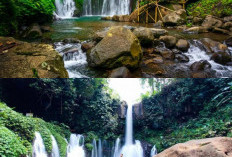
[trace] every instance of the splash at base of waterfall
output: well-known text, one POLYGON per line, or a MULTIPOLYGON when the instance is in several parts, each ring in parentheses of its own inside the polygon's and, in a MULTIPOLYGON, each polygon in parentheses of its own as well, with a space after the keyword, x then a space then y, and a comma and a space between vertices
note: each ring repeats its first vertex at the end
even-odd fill
MULTIPOLYGON (((143 157, 143 151, 140 141, 136 140, 135 143, 136 144, 125 145, 122 147, 120 155, 123 155, 123 157, 143 157)), ((119 155, 118 157, 120 157, 119 155)))
POLYGON ((84 144, 84 137, 81 135, 71 134, 70 141, 69 146, 68 144, 67 157, 77 157, 75 156, 81 157, 85 157, 84 144))

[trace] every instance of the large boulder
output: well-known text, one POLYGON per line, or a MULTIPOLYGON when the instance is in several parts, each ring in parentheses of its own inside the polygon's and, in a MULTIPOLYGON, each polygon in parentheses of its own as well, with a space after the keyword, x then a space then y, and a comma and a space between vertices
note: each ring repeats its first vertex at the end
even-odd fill
POLYGON ((149 47, 153 46, 153 44, 154 36, 152 32, 149 28, 143 27, 138 27, 140 28, 136 28, 133 32, 135 36, 139 39, 142 47, 149 47))
POLYGON ((31 78, 35 77, 46 78, 68 78, 68 74, 64 66, 63 60, 60 54, 56 51, 54 49, 52 45, 44 44, 38 44, 23 42, 18 41, 12 38, 8 38, 0 37, 0 43, 3 43, 3 48, 5 47, 4 51, 0 51, 1 55, 0 60, 0 68, 1 66, 0 75, 1 78, 31 78), (8 46, 13 45, 10 47, 8 46))
POLYGON ((42 32, 40 26, 36 23, 33 24, 29 27, 27 29, 23 34, 23 38, 31 39, 35 39, 43 37, 42 36, 42 32))
POLYGON ((111 27, 107 34, 102 41, 97 44, 91 51, 90 53, 87 53, 88 62, 91 67, 96 67, 110 69, 125 66, 129 68, 136 68, 139 66, 142 56, 142 52, 140 44, 138 39, 129 29, 122 27, 119 26, 115 27, 111 27))
POLYGON ((175 26, 183 24, 185 22, 187 15, 185 10, 184 9, 180 9, 180 10, 173 12, 170 13, 163 17, 163 21, 165 25, 175 26))
POLYGON ((211 65, 207 60, 199 60, 201 61, 194 62, 191 66, 190 68, 191 70, 196 72, 197 71, 204 71, 210 69, 211 69, 212 66, 211 65))
POLYGON ((178 42, 176 44, 176 46, 179 50, 184 51, 188 51, 188 50, 190 46, 187 40, 182 39, 178 40, 178 42))
POLYGON ((183 143, 177 144, 165 150, 159 154, 154 157, 231 157, 232 155, 232 138, 226 137, 216 137, 214 138, 202 139, 198 140, 194 140, 183 143))
POLYGON ((223 24, 222 20, 211 15, 210 15, 206 16, 206 17, 203 23, 202 22, 202 26, 207 27, 222 27, 223 25, 223 24))
POLYGON ((217 52, 219 53, 214 53, 211 58, 213 60, 217 63, 225 65, 230 62, 232 61, 232 58, 230 54, 226 52, 217 52))
POLYGON ((160 39, 160 41, 164 42, 166 47, 171 48, 175 46, 177 42, 177 41, 176 37, 173 36, 169 36, 165 35, 167 36, 162 36, 158 39, 160 39))
POLYGON ((119 18, 119 22, 129 22, 130 20, 130 16, 128 15, 120 15, 119 18))

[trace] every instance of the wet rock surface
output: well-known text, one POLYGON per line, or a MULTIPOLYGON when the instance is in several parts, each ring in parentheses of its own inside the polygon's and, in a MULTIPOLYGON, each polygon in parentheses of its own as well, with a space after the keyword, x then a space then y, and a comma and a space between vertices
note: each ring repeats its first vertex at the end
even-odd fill
POLYGON ((0 64, 1 68, 0 75, 1 78, 31 78, 35 77, 46 78, 67 78, 68 74, 65 68, 64 67, 63 59, 62 58, 57 51, 54 50, 52 45, 44 44, 35 44, 24 42, 19 41, 14 39, 15 38, 10 38, 0 37, 0 43, 3 43, 2 47, 9 45, 15 45, 0 52, 1 55, 0 60, 0 64))

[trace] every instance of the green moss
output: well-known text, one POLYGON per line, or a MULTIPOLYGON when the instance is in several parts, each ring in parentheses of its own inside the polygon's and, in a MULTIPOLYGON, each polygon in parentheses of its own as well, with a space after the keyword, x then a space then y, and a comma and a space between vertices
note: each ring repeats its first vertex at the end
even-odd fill
POLYGON ((187 11, 189 15, 195 16, 204 17, 207 15, 212 15, 220 17, 227 16, 231 15, 232 13, 232 1, 230 0, 198 0, 198 1, 190 3, 187 7, 187 11))
POLYGON ((26 147, 23 144, 24 142, 19 136, 8 129, 6 127, 0 126, 0 156, 3 157, 15 157, 22 156, 22 155, 26 156, 28 151, 26 147))
POLYGON ((90 143, 86 143, 85 146, 88 151, 91 151, 93 149, 93 145, 90 143))

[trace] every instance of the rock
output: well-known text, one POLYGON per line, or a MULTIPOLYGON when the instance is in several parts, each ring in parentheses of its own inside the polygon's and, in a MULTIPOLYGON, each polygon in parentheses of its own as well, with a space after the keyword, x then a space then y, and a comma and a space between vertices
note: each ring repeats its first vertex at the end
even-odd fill
POLYGON ((188 56, 187 56, 183 54, 176 54, 175 56, 175 60, 176 58, 179 62, 184 63, 189 62, 189 60, 188 56))
POLYGON ((232 61, 232 58, 230 54, 226 52, 217 52, 219 53, 214 53, 211 58, 213 60, 217 63, 225 65, 230 62, 232 61))
POLYGON ((174 60, 175 56, 174 53, 170 50, 168 49, 166 49, 160 52, 163 57, 168 60, 174 60))
POLYGON ((80 40, 76 38, 67 38, 62 41, 65 43, 80 43, 80 40))
POLYGON ((232 22, 232 15, 230 16, 224 17, 224 20, 223 18, 224 22, 232 22))
POLYGON ((181 54, 182 52, 178 49, 172 49, 173 53, 176 54, 181 54))
POLYGON ((201 25, 203 21, 203 19, 198 17, 194 17, 193 20, 193 24, 197 25, 201 25))
POLYGON ((73 48, 69 49, 69 50, 64 52, 65 54, 74 53, 79 51, 78 48, 73 48))
POLYGON ((42 36, 42 32, 39 25, 35 23, 36 24, 33 24, 29 27, 28 28, 23 34, 23 36, 24 38, 33 39, 41 38, 42 36))
POLYGON ((94 41, 99 42, 107 35, 108 30, 103 30, 105 31, 97 32, 96 32, 93 38, 94 41))
POLYGON ((161 36, 160 39, 163 43, 164 42, 166 47, 171 48, 175 46, 177 42, 177 41, 176 37, 170 36, 161 36))
POLYGON ((125 67, 121 67, 117 68, 113 70, 112 71, 109 76, 109 78, 129 78, 131 75, 129 70, 125 67))
POLYGON ((111 27, 107 34, 102 41, 97 44, 91 51, 90 53, 87 53, 88 62, 91 67, 96 67, 110 69, 119 67, 124 66, 130 68, 136 68, 139 66, 142 56, 142 52, 140 44, 138 38, 128 29, 123 27, 117 26, 119 27, 111 27))
POLYGON ((81 49, 85 52, 86 52, 92 49, 95 45, 95 43, 93 42, 87 42, 89 43, 84 43, 81 45, 81 49))
POLYGON ((232 155, 232 148, 231 150, 232 144, 232 138, 226 137, 216 137, 214 138, 203 139, 197 140, 192 140, 185 143, 183 143, 177 144, 165 150, 157 155, 156 157, 231 157, 232 155))
POLYGON ((229 38, 225 40, 226 45, 231 46, 232 48, 232 36, 230 37, 229 38))
POLYGON ((152 31, 148 28, 142 27, 138 27, 140 28, 136 28, 133 32, 135 36, 139 39, 142 47, 151 47, 153 46, 153 42, 154 38, 152 31))
POLYGON ((52 30, 53 29, 49 26, 40 26, 42 32, 51 32, 52 30))
POLYGON ((179 50, 184 51, 188 51, 188 50, 190 46, 187 40, 180 39, 179 41, 178 39, 178 43, 177 41, 176 46, 179 50))
POLYGON ((144 60, 144 64, 146 64, 146 65, 150 63, 160 64, 164 62, 162 56, 158 55, 154 55, 154 58, 146 60, 145 62, 144 60))
POLYGON ((156 38, 160 38, 159 37, 167 34, 168 32, 168 31, 164 29, 150 28, 151 32, 152 32, 154 37, 156 38))
POLYGON ((118 23, 119 19, 119 16, 117 15, 115 15, 112 17, 112 21, 117 21, 118 23))
POLYGON ((0 66, 1 68, 0 73, 0 77, 3 78, 31 78, 35 77, 46 78, 68 78, 68 74, 64 66, 63 60, 59 53, 55 51, 52 45, 44 44, 40 44, 30 43, 18 41, 12 38, 8 38, 0 37, 0 42, 5 44, 7 40, 15 43, 17 44, 13 47, 7 50, 7 53, 2 54, 0 58, 0 66))
POLYGON ((206 16, 206 17, 203 23, 202 22, 202 26, 207 27, 222 27, 223 26, 223 22, 218 18, 215 17, 211 15, 210 15, 206 16))
POLYGON ((174 26, 183 24, 185 22, 187 15, 186 16, 186 11, 183 9, 181 9, 175 12, 172 12, 163 17, 163 21, 165 25, 170 26, 174 26))
POLYGON ((226 45, 219 43, 221 42, 213 41, 212 39, 206 38, 202 38, 204 39, 201 39, 202 44, 204 45, 205 49, 207 52, 208 53, 213 53, 224 52, 228 51, 228 47, 226 45))
POLYGON ((211 64, 206 60, 202 60, 200 61, 195 62, 191 65, 190 69, 193 71, 203 71, 211 68, 211 64))
POLYGON ((232 29, 232 22, 226 22, 225 24, 224 22, 223 28, 229 30, 230 30, 231 27, 232 29))
POLYGON ((187 33, 193 33, 197 34, 201 33, 205 33, 209 32, 209 28, 208 27, 196 26, 197 27, 192 27, 185 30, 184 32, 187 33))
POLYGON ((159 20, 159 21, 154 24, 153 26, 156 28, 161 29, 163 25, 163 22, 159 20))
POLYGON ((223 29, 215 27, 214 27, 212 31, 215 33, 226 34, 230 34, 230 31, 223 29))
POLYGON ((128 15, 120 15, 119 18, 119 22, 129 22, 130 20, 130 16, 128 15))
POLYGON ((207 73, 203 71, 199 72, 196 72, 192 74, 192 78, 208 78, 209 77, 207 73))
POLYGON ((108 21, 112 20, 112 17, 111 16, 107 16, 105 17, 101 17, 101 20, 105 20, 108 21))

